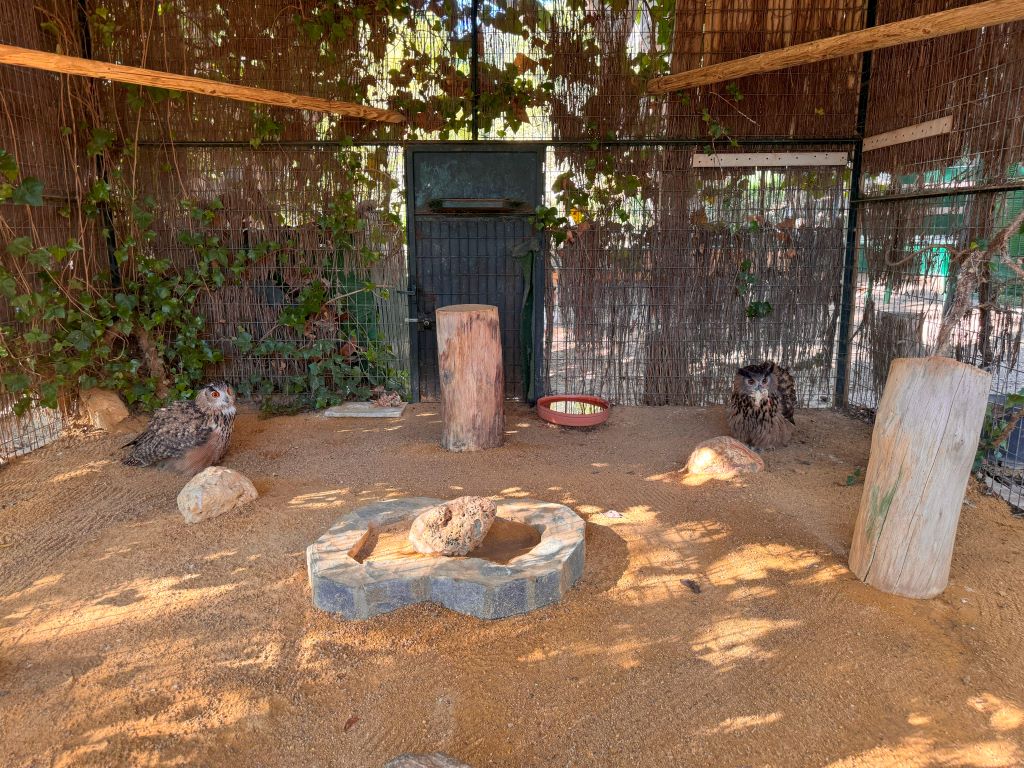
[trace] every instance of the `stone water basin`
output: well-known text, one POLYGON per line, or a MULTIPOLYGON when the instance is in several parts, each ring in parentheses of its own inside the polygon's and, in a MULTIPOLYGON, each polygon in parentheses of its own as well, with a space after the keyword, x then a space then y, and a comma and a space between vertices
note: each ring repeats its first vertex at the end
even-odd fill
POLYGON ((419 602, 432 602, 461 613, 485 619, 497 619, 528 612, 559 601, 583 574, 585 522, 567 506, 528 499, 496 500, 497 517, 481 547, 466 557, 448 557, 418 554, 404 538, 416 516, 443 501, 435 498, 415 497, 377 502, 354 510, 307 548, 307 567, 315 606, 349 620, 365 619, 419 602))

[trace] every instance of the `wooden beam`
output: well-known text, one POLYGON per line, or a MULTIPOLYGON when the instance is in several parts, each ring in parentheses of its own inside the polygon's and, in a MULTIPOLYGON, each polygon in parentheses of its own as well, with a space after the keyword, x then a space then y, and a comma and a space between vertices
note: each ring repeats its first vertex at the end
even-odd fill
POLYGON ((648 93, 663 94, 697 86, 720 82, 805 64, 837 58, 994 25, 1024 20, 1024 0, 986 0, 979 3, 799 44, 751 56, 652 79, 647 84, 648 93))
POLYGON ((940 135, 952 132, 953 124, 953 119, 951 115, 865 138, 863 142, 863 148, 865 152, 921 139, 940 135))
POLYGON ((4 64, 59 73, 194 93, 240 101, 329 113, 350 117, 390 123, 402 123, 406 119, 401 113, 342 101, 337 101, 215 81, 203 78, 115 64, 0 44, 0 64, 4 64))
POLYGON ((775 167, 809 167, 846 166, 849 161, 849 152, 841 151, 839 152, 802 152, 780 153, 734 153, 694 154, 692 158, 692 168, 758 167, 762 168, 775 167))

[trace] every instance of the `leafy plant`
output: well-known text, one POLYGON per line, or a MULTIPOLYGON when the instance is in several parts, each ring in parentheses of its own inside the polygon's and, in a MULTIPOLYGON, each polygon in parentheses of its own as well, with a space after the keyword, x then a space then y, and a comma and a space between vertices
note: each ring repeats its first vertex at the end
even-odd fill
POLYGON ((761 281, 753 271, 753 261, 745 258, 741 263, 736 278, 736 292, 738 296, 747 302, 745 313, 748 318, 759 319, 769 316, 773 310, 772 304, 766 300, 752 300, 751 297, 754 289, 761 281))
POLYGON ((995 407, 991 403, 987 406, 972 471, 980 471, 988 460, 998 461, 1002 459, 1010 437, 1021 418, 1024 417, 1024 388, 1016 393, 1008 395, 1003 404, 995 407))

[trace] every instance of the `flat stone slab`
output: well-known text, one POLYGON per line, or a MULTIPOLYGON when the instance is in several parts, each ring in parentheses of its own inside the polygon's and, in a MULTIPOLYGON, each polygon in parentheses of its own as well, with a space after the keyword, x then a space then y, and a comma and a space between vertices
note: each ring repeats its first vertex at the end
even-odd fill
POLYGON ((401 417, 406 407, 405 403, 399 406, 391 407, 380 407, 368 402, 349 402, 325 409, 322 413, 325 417, 342 418, 394 418, 401 417))
POLYGON ((432 602, 455 611, 484 619, 497 619, 528 612, 559 601, 583 575, 585 522, 567 506, 528 499, 496 500, 497 516, 534 527, 540 534, 540 542, 529 551, 502 564, 475 557, 429 557, 359 562, 352 555, 357 554, 374 529, 412 520, 424 511, 443 502, 436 498, 413 497, 378 502, 353 510, 307 549, 307 567, 315 607, 350 620, 361 620, 419 602, 432 602))

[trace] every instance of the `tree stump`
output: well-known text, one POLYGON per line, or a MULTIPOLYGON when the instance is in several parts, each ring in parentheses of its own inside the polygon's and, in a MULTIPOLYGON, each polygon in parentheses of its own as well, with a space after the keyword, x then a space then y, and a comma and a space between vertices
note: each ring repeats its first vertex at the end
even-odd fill
POLYGON ((486 305, 465 304, 444 307, 436 310, 436 326, 443 422, 441 444, 447 450, 460 452, 486 449, 501 446, 504 434, 504 377, 498 307, 486 305))
POLYGON ((947 585, 958 518, 977 448, 992 376, 982 370, 944 357, 894 360, 876 417, 864 489, 856 520, 849 560, 851 570, 862 580, 880 590, 909 597, 926 598, 940 594, 947 585))

